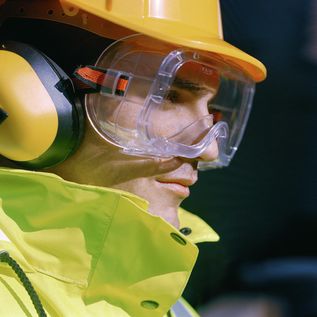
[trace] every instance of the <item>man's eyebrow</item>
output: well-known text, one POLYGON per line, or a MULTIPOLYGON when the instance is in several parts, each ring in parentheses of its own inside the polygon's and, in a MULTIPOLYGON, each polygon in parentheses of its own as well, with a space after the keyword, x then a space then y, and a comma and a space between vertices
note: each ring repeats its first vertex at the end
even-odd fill
POLYGON ((201 85, 197 83, 192 82, 188 80, 182 79, 178 77, 175 77, 173 84, 174 87, 187 90, 194 94, 198 93, 199 92, 207 92, 210 90, 205 86, 201 85))

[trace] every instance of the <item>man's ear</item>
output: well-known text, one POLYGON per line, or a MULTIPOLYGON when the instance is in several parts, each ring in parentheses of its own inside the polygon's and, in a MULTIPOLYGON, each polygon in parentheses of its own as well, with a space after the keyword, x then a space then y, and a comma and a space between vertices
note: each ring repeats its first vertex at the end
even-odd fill
POLYGON ((5 157, 26 168, 39 169, 55 165, 63 161, 73 153, 80 143, 83 134, 84 124, 83 108, 75 93, 72 82, 65 72, 48 57, 36 49, 26 44, 8 41, 0 43, 0 106, 3 114, 0 126, 0 154, 5 157))

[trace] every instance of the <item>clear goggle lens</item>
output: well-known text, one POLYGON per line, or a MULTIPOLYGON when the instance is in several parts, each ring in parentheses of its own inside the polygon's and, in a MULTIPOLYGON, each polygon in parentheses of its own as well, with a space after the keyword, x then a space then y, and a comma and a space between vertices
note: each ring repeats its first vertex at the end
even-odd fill
POLYGON ((254 83, 239 70, 227 65, 217 58, 208 56, 206 52, 199 55, 195 52, 173 47, 167 44, 141 36, 133 36, 115 43, 102 54, 96 64, 96 69, 105 74, 103 78, 99 76, 99 93, 87 94, 86 99, 86 108, 88 116, 93 126, 100 135, 108 141, 122 148, 123 152, 128 154, 161 157, 168 157, 177 156, 189 158, 199 158, 216 139, 218 145, 219 156, 216 160, 199 162, 199 168, 203 170, 214 167, 227 166, 235 153, 243 135, 250 111, 254 89, 254 83))

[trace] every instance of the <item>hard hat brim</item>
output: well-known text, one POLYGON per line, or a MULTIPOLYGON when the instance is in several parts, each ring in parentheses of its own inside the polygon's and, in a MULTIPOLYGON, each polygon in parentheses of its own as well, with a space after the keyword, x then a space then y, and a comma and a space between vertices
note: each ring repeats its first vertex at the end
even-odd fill
POLYGON ((194 41, 192 39, 185 36, 181 37, 181 35, 177 36, 168 34, 160 30, 157 32, 152 31, 150 34, 147 30, 139 30, 144 34, 149 35, 158 39, 188 47, 210 52, 221 55, 223 59, 231 64, 236 65, 245 72, 256 82, 263 81, 266 77, 266 69, 264 65, 258 60, 250 55, 244 52, 236 47, 221 39, 213 38, 201 38, 197 37, 194 41))

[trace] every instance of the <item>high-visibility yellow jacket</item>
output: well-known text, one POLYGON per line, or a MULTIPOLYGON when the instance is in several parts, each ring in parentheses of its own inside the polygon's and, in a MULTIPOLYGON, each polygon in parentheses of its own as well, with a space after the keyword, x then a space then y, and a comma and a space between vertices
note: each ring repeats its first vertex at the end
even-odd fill
MULTIPOLYGON (((138 317, 162 317, 173 307, 168 316, 186 316, 185 310, 189 312, 187 316, 197 316, 184 301, 178 301, 187 282, 197 257, 198 249, 194 243, 205 241, 216 241, 219 237, 206 223, 196 216, 180 209, 180 226, 191 228, 191 233, 186 236, 159 217, 147 213, 147 202, 130 193, 101 187, 82 185, 66 181, 52 174, 12 169, 0 169, 0 252, 7 251, 27 275, 38 295, 47 315, 61 317, 73 316, 138 317)), ((38 316, 25 288, 9 265, 1 261, 0 266, 0 316, 38 316)))

